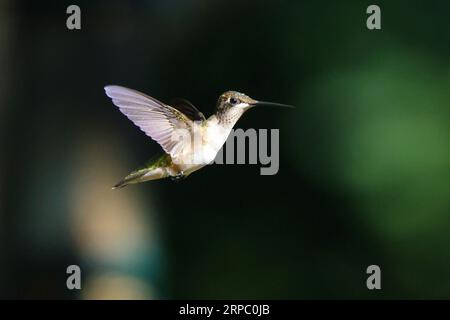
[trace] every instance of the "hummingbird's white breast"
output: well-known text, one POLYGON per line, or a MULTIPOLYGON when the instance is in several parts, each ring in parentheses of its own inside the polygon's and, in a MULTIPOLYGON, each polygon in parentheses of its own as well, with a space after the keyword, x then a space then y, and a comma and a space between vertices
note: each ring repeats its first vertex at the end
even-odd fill
POLYGON ((232 129, 232 125, 224 125, 219 122, 217 118, 213 115, 203 123, 195 123, 192 131, 193 133, 193 137, 190 144, 185 147, 181 153, 173 158, 173 160, 183 172, 187 175, 213 162, 217 154, 227 139, 232 129))
POLYGON ((217 154, 220 150, 223 145, 226 141, 231 131, 232 126, 227 125, 225 126, 219 123, 219 122, 215 116, 212 116, 207 122, 204 128, 203 141, 203 145, 205 158, 209 159, 212 157, 214 158, 209 162, 213 161, 217 154))

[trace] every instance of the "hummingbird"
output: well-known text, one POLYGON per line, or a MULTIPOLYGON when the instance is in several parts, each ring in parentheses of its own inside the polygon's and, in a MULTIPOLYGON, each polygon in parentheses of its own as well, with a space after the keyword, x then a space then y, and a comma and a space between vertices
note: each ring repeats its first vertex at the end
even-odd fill
POLYGON ((217 154, 227 139, 237 121, 248 109, 262 105, 288 107, 294 107, 289 105, 255 100, 244 94, 236 91, 227 91, 219 96, 216 106, 216 112, 207 119, 193 104, 184 99, 176 99, 169 105, 138 91, 115 85, 104 86, 105 93, 126 117, 127 117, 147 135, 161 146, 164 153, 151 161, 143 168, 132 172, 115 185, 113 189, 132 184, 169 177, 173 180, 179 180, 188 176, 192 173, 213 162, 217 154))

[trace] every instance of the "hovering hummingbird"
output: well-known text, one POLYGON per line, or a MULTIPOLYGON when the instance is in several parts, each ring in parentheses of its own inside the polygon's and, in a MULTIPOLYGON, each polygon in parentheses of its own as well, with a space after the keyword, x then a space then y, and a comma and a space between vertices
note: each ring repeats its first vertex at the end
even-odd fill
POLYGON ((169 177, 176 180, 186 177, 195 171, 214 161, 217 154, 227 139, 233 127, 244 112, 253 107, 263 105, 267 105, 287 107, 293 107, 289 105, 254 100, 245 94, 234 91, 227 91, 218 97, 216 113, 207 119, 197 108, 188 101, 183 99, 178 99, 170 106, 138 91, 115 85, 105 86, 106 94, 119 109, 125 115, 148 136, 160 144, 165 153, 151 162, 144 168, 132 172, 112 188, 118 188, 137 183, 169 177))

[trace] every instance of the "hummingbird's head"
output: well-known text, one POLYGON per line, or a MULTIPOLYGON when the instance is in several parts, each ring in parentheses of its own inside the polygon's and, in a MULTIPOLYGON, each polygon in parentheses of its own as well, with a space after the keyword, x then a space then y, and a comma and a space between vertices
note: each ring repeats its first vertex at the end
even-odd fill
POLYGON ((291 107, 293 106, 281 104, 269 102, 259 101, 255 100, 244 94, 234 91, 227 91, 220 96, 217 103, 217 115, 222 122, 229 123, 235 123, 244 112, 249 109, 256 106, 268 105, 286 107, 291 107))
POLYGON ((257 101, 242 93, 234 91, 227 91, 220 96, 217 102, 217 115, 219 119, 222 123, 233 124, 241 117, 244 112, 253 106, 257 103, 257 101))
POLYGON ((240 110, 244 111, 248 109, 258 102, 257 101, 242 93, 234 91, 227 91, 220 96, 217 103, 217 111, 220 113, 224 113, 232 109, 240 110))

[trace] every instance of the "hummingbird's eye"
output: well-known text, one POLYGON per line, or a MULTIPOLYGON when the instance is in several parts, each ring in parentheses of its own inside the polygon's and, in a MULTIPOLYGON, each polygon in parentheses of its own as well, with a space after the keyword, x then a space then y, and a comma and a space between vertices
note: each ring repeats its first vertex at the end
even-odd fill
POLYGON ((233 105, 239 104, 238 103, 238 99, 237 99, 233 97, 232 97, 229 99, 229 103, 233 105))

